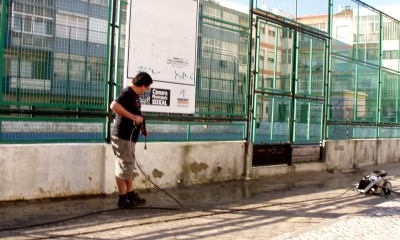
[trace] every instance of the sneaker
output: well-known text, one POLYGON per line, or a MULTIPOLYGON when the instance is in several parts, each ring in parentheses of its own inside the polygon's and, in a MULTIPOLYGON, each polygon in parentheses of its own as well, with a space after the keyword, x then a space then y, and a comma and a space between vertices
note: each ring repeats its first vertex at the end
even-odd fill
POLYGON ((133 207, 137 204, 133 201, 129 201, 128 199, 124 199, 126 200, 118 201, 118 208, 121 209, 128 209, 133 207))
POLYGON ((136 203, 137 204, 142 204, 146 202, 146 200, 145 199, 140 197, 138 193, 134 191, 135 192, 130 192, 128 193, 129 201, 132 201, 136 203))

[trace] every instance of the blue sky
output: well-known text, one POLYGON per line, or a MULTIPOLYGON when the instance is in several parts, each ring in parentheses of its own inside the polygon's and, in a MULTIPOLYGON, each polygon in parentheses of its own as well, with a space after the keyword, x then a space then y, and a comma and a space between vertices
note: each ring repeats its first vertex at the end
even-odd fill
POLYGON ((394 19, 400 20, 400 1, 398 0, 364 0, 365 3, 381 11, 390 16, 396 18, 394 19), (392 5, 394 4, 398 4, 398 7, 394 8, 391 6, 386 8, 383 6, 392 5))
MULTIPOLYGON (((400 3, 400 1, 398 0, 360 0, 367 4, 373 7, 377 7, 382 5, 386 5, 400 3)), ((250 0, 224 0, 226 1, 235 3, 239 4, 248 5, 248 2, 249 4, 250 0)), ((317 2, 319 3, 325 1, 323 0, 318 0, 317 2)), ((262 2, 263 0, 256 0, 258 1, 256 2, 262 2)), ((276 0, 274 0, 270 2, 276 2, 276 0)), ((266 0, 263 1, 266 1, 267 3, 270 1, 266 0)), ((313 0, 311 0, 310 3, 311 5, 313 0)))
MULTIPOLYGON (((360 0, 367 4, 375 8, 382 5, 386 5, 400 3, 400 1, 398 0, 360 0)), ((400 12, 400 9, 399 10, 400 12)))
MULTIPOLYGON (((299 16, 306 15, 311 15, 326 14, 328 11, 328 0, 297 0, 301 7, 297 11, 299 16)), ((381 10, 390 16, 400 20, 400 0, 360 0, 365 3, 379 10, 381 10), (393 4, 399 4, 399 9, 388 8, 384 9, 380 9, 381 6, 390 5, 393 4)), ((281 1, 279 0, 254 0, 260 7, 262 2, 266 3, 269 9, 277 8, 278 9, 283 9, 290 14, 295 15, 296 9, 294 4, 287 4, 290 0, 281 1)), ((342 0, 334 0, 334 12, 338 10, 338 5, 345 5, 349 4, 351 8, 356 8, 357 4, 349 0, 344 1, 342 0)), ((217 0, 217 1, 234 3, 242 5, 248 6, 250 0, 217 0)), ((291 1, 296 2, 294 0, 291 1)))

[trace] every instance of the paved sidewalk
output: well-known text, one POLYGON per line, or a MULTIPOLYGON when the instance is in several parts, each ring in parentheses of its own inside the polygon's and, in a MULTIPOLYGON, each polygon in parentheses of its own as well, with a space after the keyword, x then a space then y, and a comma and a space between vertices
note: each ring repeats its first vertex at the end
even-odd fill
POLYGON ((379 166, 371 166, 351 172, 318 172, 284 175, 248 181, 238 181, 190 186, 183 186, 166 190, 184 206, 181 210, 174 210, 179 206, 162 192, 154 190, 140 192, 147 199, 148 204, 141 208, 126 210, 116 210, 117 196, 71 198, 22 202, 0 203, 0 238, 9 239, 145 239, 355 239, 395 239, 400 230, 400 198, 395 194, 388 196, 366 195, 355 192, 354 188, 362 177, 377 169, 387 169, 394 191, 400 191, 400 161, 379 166))
POLYGON ((394 199, 372 207, 372 209, 355 214, 345 216, 334 220, 327 224, 323 224, 316 229, 307 231, 302 231, 283 234, 278 237, 272 238, 275 240, 285 239, 298 240, 324 239, 326 240, 332 239, 355 239, 359 240, 382 239, 397 239, 398 235, 400 232, 400 199, 394 199))

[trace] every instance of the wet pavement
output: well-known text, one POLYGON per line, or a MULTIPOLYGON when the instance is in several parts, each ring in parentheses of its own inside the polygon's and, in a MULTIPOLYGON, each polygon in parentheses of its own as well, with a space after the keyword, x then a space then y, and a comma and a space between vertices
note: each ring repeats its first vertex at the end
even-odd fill
POLYGON ((164 189, 184 206, 179 210, 179 204, 159 190, 154 189, 140 191, 141 196, 147 199, 147 205, 127 210, 116 210, 117 195, 83 197, 0 203, 0 238, 7 239, 177 239, 372 239, 396 239, 400 231, 400 198, 397 194, 383 195, 361 194, 354 190, 360 179, 376 169, 386 169, 395 192, 400 191, 400 162, 371 166, 349 171, 330 173, 326 172, 313 172, 282 175, 247 181, 235 181, 164 189))

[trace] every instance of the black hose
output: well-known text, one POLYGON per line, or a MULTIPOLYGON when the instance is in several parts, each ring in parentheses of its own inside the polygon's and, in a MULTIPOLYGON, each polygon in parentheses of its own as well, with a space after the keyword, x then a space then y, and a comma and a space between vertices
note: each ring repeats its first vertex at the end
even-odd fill
MULTIPOLYGON (((265 204, 254 207, 243 209, 235 209, 224 212, 212 213, 207 214, 202 216, 211 216, 229 212, 238 212, 246 210, 251 210, 258 209, 264 207, 278 206, 302 203, 313 201, 327 200, 339 198, 349 191, 355 188, 357 186, 354 186, 347 189, 342 193, 336 196, 332 197, 327 197, 310 199, 290 202, 283 202, 279 203, 265 204)), ((20 226, 5 228, 0 229, 0 232, 17 230, 36 227, 44 226, 53 224, 57 224, 68 221, 85 217, 101 213, 122 210, 118 208, 114 208, 112 209, 92 212, 72 217, 59 220, 46 222, 42 223, 20 226)), ((168 208, 160 207, 136 207, 132 209, 148 209, 171 210, 179 210, 177 209, 168 208)), ((177 200, 168 194, 166 194, 178 202, 178 203, 182 209, 182 206, 177 200)), ((399 195, 399 193, 392 190, 389 191, 393 192, 399 195)), ((189 217, 185 217, 180 219, 187 219, 189 217)), ((161 189, 164 193, 166 192, 161 189)), ((123 210, 128 210, 127 208, 123 210)))
MULTIPOLYGON (((208 213, 201 216, 211 216, 228 213, 259 209, 265 207, 279 206, 303 203, 314 201, 327 200, 339 198, 349 191, 355 188, 356 186, 352 187, 347 189, 342 193, 336 196, 332 197, 326 197, 310 199, 290 202, 286 202, 266 204, 259 205, 255 207, 251 207, 244 209, 233 209, 226 211, 208 213)), ((0 232, 8 231, 12 231, 29 228, 44 226, 53 224, 57 224, 68 221, 81 218, 88 216, 106 212, 116 211, 117 210, 122 210, 117 208, 99 211, 98 211, 64 219, 42 223, 26 225, 0 229, 0 232)), ((132 209, 162 209, 171 210, 171 208, 144 207, 140 207, 138 208, 136 207, 132 209)), ((186 217, 177 219, 183 219, 194 218, 193 217, 186 217)), ((129 210, 128 208, 123 210, 129 210)), ((64 234, 63 237, 67 237, 64 234)), ((98 230, 95 231, 98 232, 98 230)), ((71 235, 74 236, 76 235, 71 235)))
POLYGON ((393 193, 399 195, 400 195, 400 192, 397 192, 391 189, 384 186, 380 187, 384 189, 385 189, 391 193, 393 193))
MULTIPOLYGON (((130 135, 130 143, 131 153, 133 157, 135 160, 136 166, 138 167, 140 171, 146 178, 150 183, 165 194, 175 201, 179 206, 178 208, 166 208, 164 209, 178 210, 182 209, 183 206, 182 205, 178 200, 171 195, 165 190, 161 188, 155 183, 151 180, 149 176, 143 171, 135 157, 132 142, 132 137, 134 132, 137 128, 136 124, 130 135)), ((147 151, 146 140, 146 133, 144 136, 145 141, 145 145, 144 150, 147 151)), ((154 208, 152 207, 136 207, 133 209, 142 208, 146 208, 144 209, 150 208, 154 208)))

